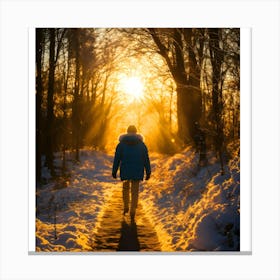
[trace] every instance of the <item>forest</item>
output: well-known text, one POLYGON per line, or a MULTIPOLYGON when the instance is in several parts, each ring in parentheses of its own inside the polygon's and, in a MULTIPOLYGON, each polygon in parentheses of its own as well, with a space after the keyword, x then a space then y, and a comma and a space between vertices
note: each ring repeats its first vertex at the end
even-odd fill
POLYGON ((240 47, 240 29, 230 28, 36 28, 36 251, 240 251, 240 47), (149 152, 152 174, 139 185, 139 203, 135 220, 133 215, 130 222, 122 212, 122 187, 117 175, 112 173, 113 155, 121 135, 127 132, 127 128, 132 125, 137 128, 137 133, 142 135, 149 152))
POLYGON ((223 171, 228 152, 227 146, 240 138, 240 29, 234 28, 36 28, 36 179, 40 183, 42 167, 46 166, 54 177, 60 172, 54 165, 55 154, 59 154, 62 159, 61 171, 66 171, 65 152, 72 151, 74 161, 79 162, 80 150, 84 148, 106 151, 111 151, 117 143, 119 135, 131 124, 136 125, 140 133, 144 135, 149 150, 164 154, 174 154, 189 145, 195 146, 196 124, 204 131, 207 150, 215 151, 223 171))

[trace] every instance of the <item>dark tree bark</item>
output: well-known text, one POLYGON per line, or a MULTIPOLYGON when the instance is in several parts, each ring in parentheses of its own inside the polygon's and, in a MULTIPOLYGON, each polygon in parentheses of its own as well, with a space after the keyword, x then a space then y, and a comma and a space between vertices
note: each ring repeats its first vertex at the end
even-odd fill
POLYGON ((215 148, 219 155, 221 166, 221 170, 224 174, 224 166, 222 154, 224 141, 223 126, 222 116, 223 102, 221 83, 222 83, 221 70, 223 59, 223 53, 219 45, 220 40, 219 39, 219 28, 209 28, 210 50, 210 55, 212 67, 212 101, 213 111, 215 126, 215 148))
POLYGON ((54 92, 55 70, 55 29, 50 27, 49 32, 50 39, 49 52, 49 70, 48 81, 47 104, 47 112, 46 135, 46 164, 50 170, 52 175, 54 175, 53 157, 54 147, 54 112, 54 92))
POLYGON ((76 66, 75 75, 74 96, 72 106, 72 114, 73 136, 73 144, 75 152, 75 161, 79 161, 80 138, 80 128, 79 107, 79 103, 80 98, 79 94, 80 88, 80 46, 79 33, 79 29, 74 29, 72 30, 73 34, 73 46, 76 66))
POLYGON ((41 178, 41 171, 42 165, 41 167, 42 147, 42 113, 41 108, 43 93, 42 70, 42 65, 43 43, 44 38, 43 33, 43 29, 37 27, 36 32, 36 182, 40 182, 41 178))
POLYGON ((196 132, 195 123, 201 119, 202 113, 202 97, 200 85, 201 73, 201 67, 203 52, 203 39, 200 38, 199 42, 200 46, 198 49, 199 56, 198 60, 196 57, 192 40, 196 40, 193 29, 187 28, 189 29, 183 29, 184 38, 187 46, 188 62, 188 77, 187 81, 188 99, 186 102, 185 106, 188 106, 187 114, 189 133, 192 138, 193 139, 196 132))
POLYGON ((62 162, 62 167, 63 175, 65 174, 66 168, 66 154, 67 142, 66 142, 68 137, 67 118, 67 102, 68 88, 70 72, 70 57, 68 54, 67 65, 65 70, 64 68, 64 78, 63 89, 64 93, 63 98, 63 103, 62 107, 63 113, 63 121, 64 129, 63 138, 62 153, 63 157, 62 162))
POLYGON ((172 49, 174 49, 173 53, 174 61, 171 60, 168 54, 169 50, 165 45, 158 34, 158 30, 150 28, 149 31, 154 41, 158 48, 158 53, 164 58, 177 86, 177 108, 178 130, 178 136, 185 142, 191 141, 194 137, 195 130, 194 127, 195 122, 198 122, 201 116, 202 105, 200 86, 200 71, 198 67, 195 55, 193 51, 191 42, 192 38, 192 29, 173 29, 171 34, 172 38, 172 49), (189 57, 189 61, 186 70, 186 66, 183 42, 183 38, 185 38, 187 46, 187 53, 189 57))

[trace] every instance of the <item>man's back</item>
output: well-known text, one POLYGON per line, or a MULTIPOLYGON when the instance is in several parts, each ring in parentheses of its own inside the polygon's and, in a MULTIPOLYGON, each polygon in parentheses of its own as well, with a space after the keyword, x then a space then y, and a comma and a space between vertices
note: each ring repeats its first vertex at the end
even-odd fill
POLYGON ((150 167, 148 155, 148 151, 146 146, 143 142, 143 137, 138 134, 132 134, 128 133, 120 136, 119 140, 120 142, 117 147, 116 150, 113 170, 116 170, 120 163, 120 174, 121 180, 143 180, 144 174, 144 168, 146 168, 146 172, 150 174, 150 167))

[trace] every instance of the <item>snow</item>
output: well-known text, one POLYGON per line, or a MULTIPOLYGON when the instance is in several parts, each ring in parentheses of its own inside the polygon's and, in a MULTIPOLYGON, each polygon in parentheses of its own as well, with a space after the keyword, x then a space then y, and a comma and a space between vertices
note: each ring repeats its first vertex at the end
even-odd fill
MULTIPOLYGON (((205 167, 197 167, 198 156, 192 148, 188 147, 182 152, 171 156, 151 153, 150 157, 152 169, 152 177, 147 181, 141 183, 139 199, 146 217, 153 226, 161 245, 161 250, 166 252, 187 251, 240 251, 240 162, 237 148, 225 167, 225 174, 221 175, 220 166, 213 154, 208 154, 209 164, 205 167)), ((54 181, 50 180, 48 172, 44 171, 45 184, 37 188, 36 195, 37 202, 36 237, 36 251, 92 251, 92 246, 95 234, 98 230, 106 207, 114 190, 121 187, 121 183, 111 178, 111 171, 113 156, 99 151, 83 150, 81 154, 80 164, 72 164, 68 159, 68 166, 71 166, 71 171, 66 178, 54 181)))
POLYGON ((162 246, 164 251, 188 251, 239 250, 240 238, 240 226, 239 203, 240 199, 239 160, 238 154, 229 163, 225 171, 225 175, 220 175, 220 168, 219 164, 215 162, 213 155, 209 157, 211 160, 209 166, 199 169, 197 166, 197 156, 190 147, 183 152, 172 157, 164 157, 160 159, 153 159, 153 178, 142 186, 141 198, 145 208, 155 227, 159 236, 165 236, 162 246), (163 181, 161 184, 157 183, 163 181))
MULTIPOLYGON (((111 157, 100 152, 92 151, 83 151, 81 154, 80 164, 73 165, 71 171, 70 178, 66 179, 66 184, 62 185, 60 181, 56 182, 51 182, 37 189, 36 209, 37 213, 36 226, 36 251, 91 251, 91 236, 96 229, 104 204, 109 198, 112 192, 112 188, 116 188, 116 182, 111 179, 111 157)), ((50 179, 49 173, 45 173, 43 178, 50 179)))

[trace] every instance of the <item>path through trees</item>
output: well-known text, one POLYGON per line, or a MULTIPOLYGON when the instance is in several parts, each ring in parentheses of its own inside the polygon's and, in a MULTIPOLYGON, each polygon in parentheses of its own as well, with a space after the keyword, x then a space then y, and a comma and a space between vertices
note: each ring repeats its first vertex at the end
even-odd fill
POLYGON ((123 217, 122 195, 121 190, 119 187, 113 194, 110 201, 108 202, 98 230, 94 237, 93 251, 161 251, 161 247, 156 233, 152 226, 145 215, 145 213, 142 208, 141 203, 139 203, 135 220, 133 223, 128 216, 123 217))

